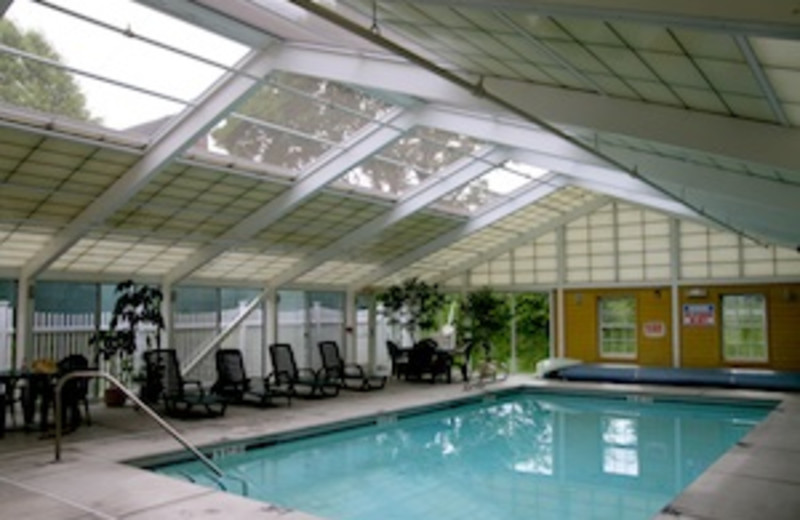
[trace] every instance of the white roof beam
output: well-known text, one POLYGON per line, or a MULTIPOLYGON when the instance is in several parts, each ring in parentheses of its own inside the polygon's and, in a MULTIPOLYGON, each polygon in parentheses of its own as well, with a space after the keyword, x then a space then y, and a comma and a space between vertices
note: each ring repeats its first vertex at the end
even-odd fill
MULTIPOLYGON (((603 150, 624 162, 634 165, 655 183, 663 185, 667 183, 674 185, 671 191, 688 188, 705 191, 726 197, 734 203, 743 202, 754 205, 759 205, 766 209, 774 209, 797 210, 800 197, 800 187, 751 175, 740 174, 668 158, 622 149, 616 149, 606 146, 603 150)), ((735 213, 735 205, 730 208, 735 213)))
POLYGON ((551 157, 541 153, 524 150, 516 150, 510 158, 535 166, 545 168, 569 177, 571 184, 593 191, 599 192, 626 201, 647 206, 660 211, 664 211, 682 218, 699 218, 698 214, 679 202, 667 197, 662 193, 636 178, 621 172, 605 167, 579 163, 566 159, 551 157))
POLYGON ((166 165, 190 146, 236 103, 248 95, 258 83, 257 78, 263 77, 272 70, 273 56, 269 50, 251 52, 239 64, 235 73, 227 73, 202 95, 195 105, 186 109, 172 120, 164 130, 154 137, 145 154, 118 180, 81 212, 64 230, 33 257, 23 269, 22 277, 33 278, 45 269, 95 225, 107 218, 132 197, 166 165))
POLYGON ((545 184, 537 184, 527 189, 523 189, 512 198, 503 200, 502 203, 491 207, 467 221, 462 225, 413 251, 379 267, 361 279, 358 286, 352 289, 359 289, 375 282, 467 236, 491 225, 513 213, 548 196, 566 185, 566 180, 553 176, 549 176, 541 180, 545 184))
POLYGON ((609 198, 601 197, 590 201, 583 205, 573 209, 547 222, 490 249, 473 258, 467 260, 455 265, 447 267, 447 274, 440 275, 434 278, 434 281, 441 282, 451 278, 453 274, 460 274, 522 245, 527 244, 548 233, 579 218, 593 213, 609 203, 609 198))
MULTIPOLYGON (((615 99, 594 94, 507 80, 486 78, 483 84, 485 89, 532 113, 557 124, 620 134, 661 142, 674 146, 734 157, 746 161, 790 169, 800 169, 800 154, 796 154, 796 143, 800 141, 800 129, 780 127, 776 125, 623 99, 615 99)), ((404 94, 489 115, 502 115, 505 119, 521 121, 486 100, 476 97, 430 72, 391 56, 350 52, 336 49, 289 44, 283 47, 276 63, 278 69, 404 94)), ((523 122, 531 128, 537 128, 532 123, 523 122)))
POLYGON ((776 119, 784 126, 792 126, 773 87, 751 45, 748 38, 742 35, 735 35, 734 39, 740 51, 744 57, 753 75, 757 82, 762 93, 766 99, 776 119))
MULTIPOLYGON (((611 21, 620 21, 730 33, 747 33, 780 38, 800 36, 800 18, 795 0, 771 0, 767 2, 754 2, 750 0, 732 0, 720 2, 694 2, 690 0, 665 2, 657 1, 603 0, 453 0, 426 0, 427 4, 447 5, 453 7, 469 7, 488 10, 500 10, 548 16, 578 17, 611 21)), ((384 0, 384 3, 391 3, 399 0, 384 0)))
POLYGON ((517 149, 512 153, 512 158, 546 169, 573 177, 575 184, 623 199, 642 204, 683 217, 697 217, 697 213, 625 172, 610 166, 596 157, 530 124, 503 118, 482 115, 445 107, 437 107, 428 111, 420 123, 427 126, 484 138, 489 135, 491 140, 517 149))
POLYGON ((456 162, 404 197, 390 210, 368 222, 329 245, 267 283, 271 288, 284 285, 329 260, 375 236, 384 230, 430 205, 449 193, 502 164, 507 157, 508 151, 504 149, 488 148, 476 157, 468 157, 456 162))
POLYGON ((677 147, 700 151, 788 169, 800 169, 800 154, 795 153, 800 138, 800 129, 782 127, 777 125, 629 100, 617 99, 514 81, 487 79, 484 86, 496 95, 521 108, 536 114, 545 119, 565 125, 630 136, 641 139, 654 141, 677 147))
POLYGON ((340 176, 389 144, 396 138, 413 127, 417 123, 419 116, 418 111, 398 109, 389 112, 378 121, 368 125, 355 135, 339 149, 333 151, 314 163, 289 189, 254 212, 209 245, 201 249, 165 276, 165 283, 175 283, 189 275, 201 266, 232 247, 247 240, 317 193, 340 176))

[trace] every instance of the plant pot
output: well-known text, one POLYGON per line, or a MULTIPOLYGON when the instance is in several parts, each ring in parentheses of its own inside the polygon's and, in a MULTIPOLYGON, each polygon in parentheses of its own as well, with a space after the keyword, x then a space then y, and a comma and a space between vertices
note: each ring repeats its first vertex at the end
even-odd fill
POLYGON ((104 396, 104 400, 107 407, 121 407, 125 404, 127 397, 119 388, 115 387, 110 387, 105 390, 104 396))

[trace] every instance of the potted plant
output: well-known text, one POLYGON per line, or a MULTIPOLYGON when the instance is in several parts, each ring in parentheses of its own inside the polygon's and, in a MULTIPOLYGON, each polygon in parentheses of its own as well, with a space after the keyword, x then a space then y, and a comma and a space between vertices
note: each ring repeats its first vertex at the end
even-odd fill
POLYGON ((378 295, 378 300, 382 303, 387 314, 389 323, 393 325, 400 325, 409 335, 413 343, 416 343, 416 331, 421 330, 431 330, 436 324, 438 315, 445 302, 445 296, 440 292, 438 284, 430 284, 416 277, 405 280, 399 284, 393 285, 378 295))
POLYGON ((475 347, 481 348, 484 359, 489 360, 492 356, 492 339, 508 330, 512 314, 506 297, 495 292, 491 288, 486 287, 469 293, 463 299, 460 306, 459 330, 461 335, 470 339, 475 347))
MULTIPOLYGON (((137 336, 141 333, 145 333, 145 340, 148 350, 153 344, 154 338, 156 348, 160 347, 160 337, 165 325, 161 310, 163 295, 159 288, 146 285, 137 285, 131 279, 118 284, 115 289, 116 299, 108 330, 98 330, 89 341, 97 347, 97 355, 110 363, 109 371, 128 387, 133 381, 134 362, 133 357, 137 347, 137 336)), ((111 387, 106 390, 106 403, 111 406, 124 404, 125 396, 115 387, 111 387)))

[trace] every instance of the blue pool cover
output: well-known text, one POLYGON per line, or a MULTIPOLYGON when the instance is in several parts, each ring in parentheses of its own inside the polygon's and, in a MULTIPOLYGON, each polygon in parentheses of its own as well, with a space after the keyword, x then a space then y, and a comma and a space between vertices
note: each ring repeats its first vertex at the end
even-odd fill
POLYGON ((634 365, 591 363, 583 363, 556 369, 546 374, 546 378, 576 381, 587 381, 625 383, 698 386, 789 391, 800 391, 800 373, 792 372, 752 369, 716 368, 691 368, 645 367, 634 365))

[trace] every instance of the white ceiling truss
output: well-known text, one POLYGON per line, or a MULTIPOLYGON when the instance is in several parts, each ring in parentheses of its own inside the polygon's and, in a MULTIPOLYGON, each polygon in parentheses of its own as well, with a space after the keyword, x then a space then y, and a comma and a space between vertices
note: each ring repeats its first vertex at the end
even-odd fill
MULTIPOLYGON (((7 105, 0 106, 0 242, 0 274, 12 277, 113 278, 125 273, 167 284, 254 284, 271 287, 333 282, 354 289, 416 273, 441 281, 600 208, 610 200, 620 200, 747 237, 761 244, 795 248, 800 244, 800 154, 800 19, 794 2, 667 3, 575 0, 500 2, 477 0, 379 1, 373 14, 371 0, 343 0, 335 3, 294 0, 277 5, 241 0, 142 0, 138 2, 248 46, 248 53, 232 66, 220 65, 223 74, 163 127, 145 137, 7 105), (229 116, 252 123, 268 135, 283 134, 321 150, 299 168, 196 148, 195 144, 229 116), (364 125, 343 132, 341 140, 306 128, 308 114, 296 105, 282 120, 257 120, 244 106, 259 88, 307 99, 321 114, 335 110, 365 119, 364 125), (470 211, 447 206, 446 197, 493 171, 507 169, 510 161, 549 172, 470 211), (417 178, 403 193, 376 192, 358 184, 344 185, 341 178, 372 162, 417 178), (275 77, 281 74, 322 79, 363 94, 386 106, 373 114, 275 77), (462 151, 453 144, 440 168, 428 171, 412 158, 394 156, 390 151, 401 140, 446 149, 457 135, 462 151), (524 230, 502 223, 538 205, 546 210, 524 230), (482 231, 496 233, 482 250, 472 250, 482 231), (449 136, 439 143, 425 132, 449 136)), ((0 2, 0 15, 13 15, 14 2, 0 2)), ((5 53, 24 59, 23 50, 6 49, 5 53)))

